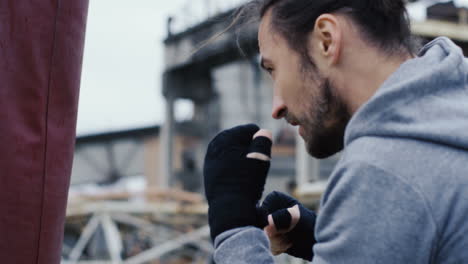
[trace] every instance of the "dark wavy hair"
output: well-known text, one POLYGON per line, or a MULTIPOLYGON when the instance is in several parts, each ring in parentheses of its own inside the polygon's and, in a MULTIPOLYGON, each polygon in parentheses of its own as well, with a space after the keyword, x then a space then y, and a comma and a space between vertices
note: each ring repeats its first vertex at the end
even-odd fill
MULTIPOLYGON (((419 46, 417 39, 412 36, 410 29, 410 24, 405 5, 404 0, 253 0, 244 5, 238 10, 236 18, 244 22, 260 21, 271 8, 272 14, 272 29, 284 37, 291 48, 295 50, 303 56, 308 56, 307 47, 307 40, 309 33, 313 31, 316 19, 321 15, 325 13, 338 13, 346 15, 357 25, 367 42, 377 47, 384 52, 390 55, 407 53, 411 54, 415 54, 419 46)), ((307 60, 313 64, 309 57, 307 60)))

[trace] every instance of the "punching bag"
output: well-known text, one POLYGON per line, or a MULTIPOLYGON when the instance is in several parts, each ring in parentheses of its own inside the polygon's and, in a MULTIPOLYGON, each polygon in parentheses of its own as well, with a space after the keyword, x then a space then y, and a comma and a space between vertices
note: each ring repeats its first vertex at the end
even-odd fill
POLYGON ((74 147, 79 87, 83 52, 88 0, 0 0, 0 264, 59 264, 60 260, 65 214, 74 147))

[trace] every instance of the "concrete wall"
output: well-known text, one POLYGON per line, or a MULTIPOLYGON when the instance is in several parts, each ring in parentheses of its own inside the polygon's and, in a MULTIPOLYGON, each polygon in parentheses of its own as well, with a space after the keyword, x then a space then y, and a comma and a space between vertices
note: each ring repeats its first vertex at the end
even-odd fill
POLYGON ((111 171, 112 163, 110 160, 109 151, 113 151, 114 155, 115 167, 122 176, 143 175, 144 173, 144 145, 142 140, 136 139, 121 139, 123 140, 118 140, 106 142, 90 143, 76 146, 72 170, 71 184, 76 184, 92 182, 99 182, 109 180, 111 171))
MULTIPOLYGON (((157 186, 161 181, 160 177, 161 165, 161 141, 159 136, 148 136, 141 137, 118 139, 111 141, 106 141, 91 143, 77 145, 75 152, 72 173, 71 183, 76 184, 105 182, 111 178, 111 170, 112 164, 108 151, 114 150, 114 155, 115 166, 121 177, 132 176, 145 176, 150 186, 157 186)), ((195 148, 196 144, 199 144, 196 139, 185 136, 176 136, 174 142, 174 171, 177 172, 181 171, 183 167, 182 160, 182 154, 185 149, 190 148, 195 148)), ((176 182, 176 179, 171 179, 170 182, 176 182)))

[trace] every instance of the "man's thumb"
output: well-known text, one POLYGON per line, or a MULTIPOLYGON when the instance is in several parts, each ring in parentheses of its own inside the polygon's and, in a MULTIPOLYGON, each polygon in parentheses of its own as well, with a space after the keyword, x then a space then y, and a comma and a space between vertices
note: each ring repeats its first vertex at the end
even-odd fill
POLYGON ((274 212, 270 215, 268 217, 269 225, 274 224, 274 225, 276 229, 279 233, 286 233, 294 229, 298 223, 301 216, 299 205, 295 205, 286 209, 281 209, 274 212), (272 223, 269 222, 274 222, 272 223))
POLYGON ((291 215, 287 209, 280 209, 280 210, 273 212, 271 215, 273 223, 277 231, 288 231, 290 228, 292 220, 292 216, 291 215))
POLYGON ((250 145, 249 150, 247 156, 249 158, 256 158, 268 161, 271 157, 272 137, 271 132, 267 130, 263 129, 260 129, 253 137, 253 139, 250 145), (261 156, 266 156, 266 158, 261 156), (260 154, 262 155, 257 155, 260 154))

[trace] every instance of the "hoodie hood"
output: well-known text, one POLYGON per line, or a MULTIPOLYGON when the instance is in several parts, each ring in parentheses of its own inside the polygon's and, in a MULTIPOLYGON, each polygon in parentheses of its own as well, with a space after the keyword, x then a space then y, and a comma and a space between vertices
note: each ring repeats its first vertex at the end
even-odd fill
POLYGON ((402 64, 383 84, 369 101, 359 108, 348 124, 345 134, 345 146, 349 145, 354 140, 364 136, 385 137, 395 137, 410 138, 468 150, 468 60, 464 57, 460 48, 447 38, 441 37, 427 44, 420 52, 417 57, 402 64))

